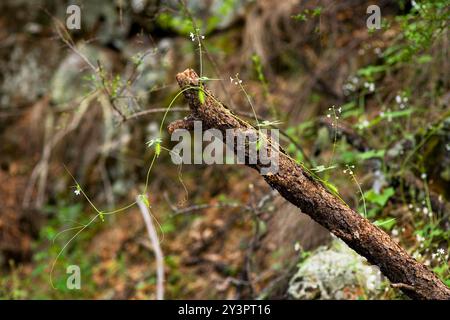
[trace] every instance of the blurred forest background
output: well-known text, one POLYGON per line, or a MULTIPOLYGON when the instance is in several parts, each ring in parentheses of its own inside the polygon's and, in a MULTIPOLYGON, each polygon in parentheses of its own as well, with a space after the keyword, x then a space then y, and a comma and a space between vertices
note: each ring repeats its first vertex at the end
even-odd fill
MULTIPOLYGON (((184 1, 138 0, 95 1, 1 0, 0 11, 0 299, 154 299, 157 281, 155 255, 137 205, 110 215, 101 216, 69 242, 72 237, 97 214, 82 193, 103 213, 132 204, 145 185, 147 171, 155 151, 145 143, 161 138, 163 147, 173 146, 164 126, 187 115, 187 105, 182 97, 175 100, 159 137, 162 115, 179 91, 174 75, 190 67, 198 71, 201 62, 204 76, 219 80, 207 82, 212 91, 232 109, 243 114, 252 112, 245 95, 229 78, 238 74, 260 117, 282 131, 281 142, 289 154, 306 165, 337 189, 345 201, 391 235, 403 248, 429 267, 449 286, 450 166, 449 8, 447 0, 413 1, 375 1, 381 10, 381 29, 368 29, 366 10, 374 1, 229 0, 184 1), (81 7, 81 30, 66 30, 66 8, 73 3, 81 7), (81 290, 69 290, 66 286, 68 265, 78 265, 81 270, 81 290), (51 265, 54 287, 50 284, 51 265)), ((375 268, 269 188, 256 172, 242 165, 183 165, 182 170, 173 164, 168 153, 162 150, 150 174, 148 196, 164 255, 164 296, 169 299, 265 298, 286 299, 405 299, 375 268)))

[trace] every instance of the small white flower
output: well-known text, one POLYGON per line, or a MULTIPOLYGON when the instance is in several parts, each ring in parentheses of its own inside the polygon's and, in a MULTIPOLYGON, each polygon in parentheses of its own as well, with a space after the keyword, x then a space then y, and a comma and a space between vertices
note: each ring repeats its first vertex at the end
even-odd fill
POLYGON ((439 248, 437 251, 437 253, 441 255, 445 255, 445 250, 443 248, 439 248))
POLYGON ((399 105, 402 101, 402 100, 401 96, 397 95, 395 98, 395 100, 399 105))
POLYGON ((342 171, 344 172, 342 173, 347 173, 347 171, 349 175, 353 175, 355 173, 351 170, 355 168, 355 166, 353 165, 346 165, 346 169, 342 171))
POLYGON ((370 93, 371 92, 374 92, 375 90, 375 84, 371 82, 365 82, 364 85, 364 87, 368 89, 370 93))
POLYGON ((422 210, 424 214, 424 215, 428 215, 429 211, 427 207, 424 207, 422 210))
POLYGON ((74 190, 75 195, 78 195, 76 196, 80 195, 81 192, 78 188, 74 190))
POLYGON ((190 34, 189 35, 192 41, 195 41, 195 37, 194 33, 190 32, 190 34))
POLYGON ((347 91, 351 92, 355 90, 355 86, 350 83, 348 83, 344 85, 343 88, 346 92, 347 91))
POLYGON ((392 231, 392 235, 395 237, 397 237, 399 233, 397 229, 393 229, 392 231))
POLYGON ((297 242, 296 242, 294 246, 294 249, 296 252, 300 250, 301 248, 300 244, 297 242))
POLYGON ((413 258, 417 259, 417 260, 421 258, 423 256, 417 251, 416 250, 413 254, 413 258))
POLYGON ((426 173, 422 173, 420 177, 421 177, 421 179, 425 180, 427 178, 427 174, 426 173))
POLYGON ((230 75, 230 83, 233 83, 233 79, 230 75))

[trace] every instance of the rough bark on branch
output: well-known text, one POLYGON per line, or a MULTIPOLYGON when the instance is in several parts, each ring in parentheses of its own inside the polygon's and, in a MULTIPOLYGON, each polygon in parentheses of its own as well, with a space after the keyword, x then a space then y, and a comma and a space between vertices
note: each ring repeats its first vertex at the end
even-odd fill
MULTIPOLYGON (((350 247, 365 258, 371 263, 377 265, 383 274, 389 278, 392 283, 410 297, 416 299, 450 299, 450 289, 431 271, 425 266, 414 259, 384 232, 369 221, 353 210, 332 194, 319 182, 311 177, 303 168, 290 158, 283 156, 279 156, 279 168, 276 173, 263 176, 267 183, 285 198, 346 243, 350 247)), ((176 125, 171 127, 190 127, 191 119, 202 121, 203 128, 215 128, 224 131, 231 128, 244 131, 255 130, 251 125, 235 117, 232 112, 219 102, 203 85, 206 95, 202 104, 199 100, 198 90, 194 88, 184 91, 184 95, 188 102, 192 113, 184 126, 179 120, 176 125)), ((176 77, 181 88, 194 87, 199 85, 199 76, 191 69, 187 69, 176 77)), ((262 169, 257 165, 248 165, 257 170, 262 169)), ((280 152, 284 153, 281 147, 280 152)))

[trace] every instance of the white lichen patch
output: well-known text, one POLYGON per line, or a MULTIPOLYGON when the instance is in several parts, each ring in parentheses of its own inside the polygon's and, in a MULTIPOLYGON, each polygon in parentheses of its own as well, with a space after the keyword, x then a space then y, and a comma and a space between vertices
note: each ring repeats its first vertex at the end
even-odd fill
POLYGON ((368 298, 374 298, 380 293, 383 279, 378 267, 368 265, 365 259, 361 257, 340 240, 333 240, 332 244, 328 247, 321 247, 311 254, 312 255, 299 264, 299 269, 290 281, 288 291, 290 297, 296 299, 345 299, 368 298))

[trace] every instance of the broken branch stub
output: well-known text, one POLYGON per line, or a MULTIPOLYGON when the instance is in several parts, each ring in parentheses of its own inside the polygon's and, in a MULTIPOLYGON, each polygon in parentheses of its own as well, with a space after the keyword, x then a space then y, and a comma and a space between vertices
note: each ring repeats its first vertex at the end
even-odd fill
MULTIPOLYGON (((412 257, 383 231, 349 207, 325 188, 321 183, 310 176, 302 167, 289 157, 285 156, 284 151, 280 148, 278 171, 272 174, 262 175, 266 182, 286 199, 342 240, 351 248, 370 262, 378 266, 383 274, 397 287, 410 297, 416 299, 450 299, 450 289, 431 271, 412 257)), ((198 96, 199 77, 191 68, 175 76, 181 89, 192 88, 184 91, 184 95, 188 102, 192 113, 188 119, 186 125, 182 125, 182 120, 178 120, 176 126, 170 127, 190 127, 190 121, 195 120, 202 121, 204 129, 213 128, 223 131, 232 128, 236 130, 257 130, 249 124, 235 117, 233 113, 216 99, 203 84, 203 89, 206 93, 204 101, 200 102, 198 96)), ((259 165, 248 165, 260 171, 259 165)))

